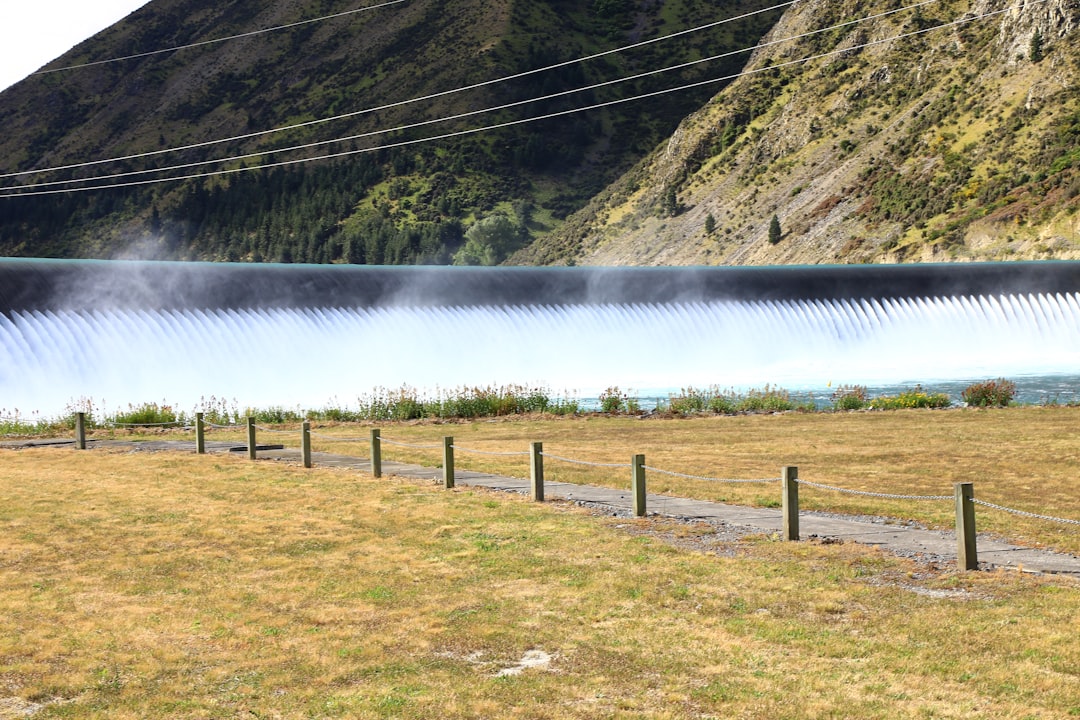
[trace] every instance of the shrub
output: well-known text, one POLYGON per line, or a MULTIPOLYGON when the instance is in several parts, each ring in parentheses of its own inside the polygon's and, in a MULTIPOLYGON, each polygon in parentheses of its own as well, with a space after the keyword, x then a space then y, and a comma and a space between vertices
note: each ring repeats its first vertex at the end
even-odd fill
POLYGON ((751 389, 745 394, 740 394, 731 389, 722 391, 715 385, 704 391, 686 387, 677 395, 670 395, 668 405, 672 413, 683 415, 706 411, 718 414, 734 414, 742 412, 782 412, 796 410, 812 412, 816 409, 812 401, 800 404, 792 400, 788 391, 784 389, 767 385, 762 389, 751 389))
POLYGON ((923 408, 943 408, 951 405, 951 400, 947 394, 941 393, 927 393, 918 384, 914 389, 899 394, 895 396, 880 396, 869 401, 867 407, 880 410, 889 410, 923 408))
POLYGON ((692 387, 688 387, 682 389, 679 395, 670 395, 668 405, 670 412, 681 415, 685 415, 704 411, 710 399, 705 392, 699 391, 692 387))
POLYGON ((843 411, 857 410, 865 408, 868 403, 868 391, 865 386, 855 385, 851 386, 841 385, 832 394, 832 401, 834 410, 843 411))
POLYGON ((599 396, 600 408, 602 412, 612 414, 619 413, 628 410, 627 402, 629 397, 616 386, 611 386, 604 390, 599 396))
POLYGON ((970 385, 962 391, 961 398, 968 406, 983 407, 1007 407, 1012 401, 1016 392, 1016 386, 1014 382, 1000 378, 996 380, 989 380, 970 385))
POLYGON ((160 425, 171 424, 184 421, 183 415, 178 413, 169 405, 159 405, 155 403, 146 403, 137 406, 129 405, 126 412, 117 413, 112 422, 121 425, 160 425))

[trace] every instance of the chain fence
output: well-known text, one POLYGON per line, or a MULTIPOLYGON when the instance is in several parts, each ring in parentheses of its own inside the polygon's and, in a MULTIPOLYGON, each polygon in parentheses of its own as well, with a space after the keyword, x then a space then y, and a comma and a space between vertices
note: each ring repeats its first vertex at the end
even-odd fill
POLYGON ((310 431, 310 437, 315 438, 339 442, 346 442, 369 443, 371 438, 346 437, 327 435, 310 431))
POLYGON ((444 446, 441 444, 413 444, 389 439, 385 437, 380 437, 381 442, 395 446, 416 449, 440 449, 444 446))
POLYGON ((238 424, 230 424, 228 425, 218 424, 208 421, 204 421, 204 426, 214 429, 246 429, 246 425, 238 424))
POLYGON ((853 495, 883 499, 891 499, 921 501, 932 501, 953 500, 955 495, 904 495, 872 492, 849 489, 817 483, 801 479, 796 479, 798 484, 810 487, 853 495))
POLYGON ((467 453, 491 456, 512 457, 529 456, 531 453, 527 451, 498 452, 478 450, 469 448, 454 444, 451 447, 455 450, 467 453))
POLYGON ((295 435, 299 431, 291 430, 281 430, 273 429, 258 425, 254 425, 255 429, 256 429, 262 432, 266 432, 278 434, 282 434, 295 435))
POLYGON ((1080 526, 1080 521, 1038 514, 1030 512, 1007 507, 974 498, 971 499, 974 504, 1005 512, 1019 516, 1067 524, 1080 526))
MULTIPOLYGON (((812 488, 856 496, 892 500, 927 501, 953 501, 956 495, 924 495, 884 493, 851 489, 796 478, 795 483, 812 488)), ((723 478, 679 472, 643 464, 643 469, 649 472, 686 479, 725 484, 767 484, 779 482, 781 478, 723 478)), ((978 499, 971 498, 973 504, 1018 516, 1076 526, 1080 526, 1080 520, 1056 517, 1012 508, 978 499)), ((633 463, 606 463, 589 461, 542 452, 541 456, 550 460, 588 467, 622 469, 633 468, 633 463)), ((531 455, 530 451, 487 451, 454 444, 450 446, 456 451, 473 454, 498 457, 522 457, 531 455)), ((404 442, 381 436, 377 440, 392 446, 422 450, 442 449, 442 444, 420 444, 404 442)), ((180 426, 191 424, 178 421, 154 423, 108 423, 113 427, 161 427, 180 426)), ((342 437, 310 432, 311 437, 336 442, 369 443, 371 438, 342 437)), ((205 421, 205 427, 221 430, 245 429, 247 424, 221 424, 205 421)), ((280 430, 255 424, 256 429, 262 432, 282 434, 293 434, 298 431, 280 430)), ((0 416, 0 422, 26 422, 18 417, 0 416)))
POLYGON ((189 423, 182 421, 171 421, 167 422, 145 423, 104 422, 104 427, 117 427, 121 428, 144 427, 167 427, 193 425, 193 423, 189 423))
POLYGON ((544 457, 559 461, 574 464, 594 467, 613 468, 629 468, 634 467, 629 463, 599 463, 563 457, 544 452, 540 454, 544 457))
POLYGON ((780 478, 746 479, 737 479, 719 478, 682 473, 644 465, 644 469, 648 471, 681 478, 719 483, 736 484, 764 484, 768 483, 779 482, 780 478))

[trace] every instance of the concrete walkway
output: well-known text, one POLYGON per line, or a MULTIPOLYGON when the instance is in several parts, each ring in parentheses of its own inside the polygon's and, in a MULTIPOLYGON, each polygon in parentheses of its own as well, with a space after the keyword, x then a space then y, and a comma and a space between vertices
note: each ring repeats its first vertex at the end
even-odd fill
MULTIPOLYGON (((872 545, 902 556, 943 563, 956 563, 957 541, 953 531, 936 531, 870 518, 803 512, 799 516, 800 534, 804 539, 815 538, 872 545)), ((750 532, 779 533, 783 529, 780 509, 757 508, 649 494, 645 503, 649 514, 691 521, 701 521, 750 532)), ((1007 568, 1080 577, 1080 557, 1019 546, 980 534, 978 538, 978 556, 981 569, 1007 568)), ((546 499, 558 499, 611 509, 615 514, 630 516, 632 512, 632 497, 629 490, 547 481, 544 486, 546 499)), ((530 481, 458 469, 455 473, 456 484, 524 494, 530 494, 530 481)), ((195 451, 194 441, 145 441, 139 442, 103 440, 90 442, 89 447, 121 447, 139 451, 195 451)), ((431 481, 442 481, 441 469, 382 460, 382 474, 431 481)), ((344 468, 371 473, 370 461, 364 458, 316 452, 312 455, 313 465, 344 468)), ((256 452, 259 459, 302 463, 300 450, 268 446, 256 452)), ((206 441, 207 452, 248 452, 243 442, 206 441)), ((18 443, 1 443, 0 447, 74 446, 73 441, 30 441, 18 443)))

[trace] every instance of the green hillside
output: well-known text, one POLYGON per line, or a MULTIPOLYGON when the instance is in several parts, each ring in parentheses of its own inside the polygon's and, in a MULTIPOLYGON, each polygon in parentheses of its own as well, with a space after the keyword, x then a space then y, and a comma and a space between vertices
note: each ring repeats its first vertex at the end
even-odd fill
MULTIPOLYGON (((34 76, 0 94, 0 174, 161 151, 226 138, 240 140, 58 172, 3 178, 0 200, 0 254, 22 256, 382 263, 449 262, 475 230, 460 261, 497 261, 508 251, 545 236, 669 136, 681 120, 715 95, 719 85, 473 134, 408 144, 426 138, 591 105, 739 71, 749 55, 738 55, 674 72, 459 120, 336 142, 329 141, 535 98, 753 45, 780 16, 770 12, 626 52, 419 102, 406 101, 523 72, 661 36, 769 5, 765 2, 641 1, 408 0, 394 5, 240 39, 34 76), (20 185, 190 165, 194 166, 103 181, 127 183, 354 152, 344 157, 257 171, 88 192, 30 197, 20 185), (347 114, 343 119, 269 135, 258 132, 347 114), (257 152, 273 154, 206 165, 193 164, 257 152), (286 148, 324 142, 300 151, 286 148)), ((357 9, 355 0, 262 1, 157 0, 51 64, 52 69, 196 43, 357 9)))
MULTIPOLYGON (((1068 0, 1029 3, 956 0, 932 3, 757 50, 744 75, 684 121, 670 139, 553 234, 516 254, 514 263, 654 264, 748 264, 1080 258, 1080 45, 1077 41, 1080 7, 1068 0)), ((893 0, 863 3, 847 0, 837 3, 799 3, 789 10, 766 39, 773 41, 904 8, 893 0)))

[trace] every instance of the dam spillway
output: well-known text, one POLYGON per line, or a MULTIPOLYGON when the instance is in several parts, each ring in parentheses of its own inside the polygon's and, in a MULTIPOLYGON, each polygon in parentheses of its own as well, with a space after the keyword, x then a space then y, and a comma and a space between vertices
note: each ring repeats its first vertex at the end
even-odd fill
POLYGON ((350 405, 374 388, 408 385, 431 393, 463 386, 526 384, 589 397, 614 384, 646 395, 689 386, 822 388, 842 383, 887 384, 1004 376, 1074 374, 1080 369, 1080 263, 745 268, 392 268, 85 261, 0 260, 0 411, 57 414, 83 397, 113 409, 140 402, 166 402, 188 411, 209 397, 233 399, 241 407, 350 405))

